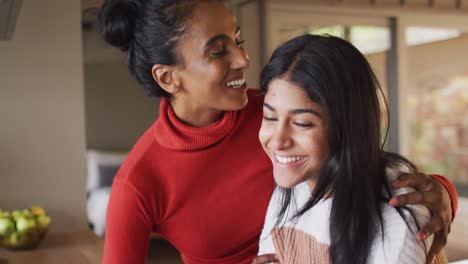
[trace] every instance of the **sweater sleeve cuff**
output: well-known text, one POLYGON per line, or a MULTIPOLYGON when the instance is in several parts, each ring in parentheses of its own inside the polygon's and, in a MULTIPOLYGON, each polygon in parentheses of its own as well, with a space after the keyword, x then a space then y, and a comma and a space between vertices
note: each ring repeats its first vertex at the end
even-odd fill
POLYGON ((446 178, 442 176, 438 175, 430 175, 432 178, 436 180, 444 186, 449 194, 451 202, 452 210, 452 223, 456 215, 456 213, 458 206, 458 197, 456 189, 454 185, 446 178))

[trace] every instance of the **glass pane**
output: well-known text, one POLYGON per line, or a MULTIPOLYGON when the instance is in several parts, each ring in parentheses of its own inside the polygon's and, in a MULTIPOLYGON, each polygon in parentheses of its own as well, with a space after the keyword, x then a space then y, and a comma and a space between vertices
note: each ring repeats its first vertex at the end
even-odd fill
POLYGON ((364 26, 352 26, 350 33, 350 41, 364 54, 374 53, 387 51, 390 47, 390 33, 388 27, 364 26))
POLYGON ((461 33, 459 30, 453 29, 438 28, 416 27, 408 27, 406 31, 406 42, 409 46, 425 44, 427 43, 446 40, 459 37, 461 33))
POLYGON ((468 42, 468 34, 465 33, 445 40, 409 47, 410 90, 407 99, 409 123, 407 125, 410 135, 410 156, 423 171, 442 174, 450 179, 456 185, 460 195, 468 195, 468 55, 465 48, 468 42))

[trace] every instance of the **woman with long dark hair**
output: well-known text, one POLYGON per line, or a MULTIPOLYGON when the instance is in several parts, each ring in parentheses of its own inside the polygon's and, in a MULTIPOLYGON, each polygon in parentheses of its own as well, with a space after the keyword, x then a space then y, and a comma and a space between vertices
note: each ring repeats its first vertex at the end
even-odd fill
MULTIPOLYGON (((130 152, 114 179, 108 207, 105 234, 104 263, 144 263, 151 233, 158 232, 180 251, 185 263, 237 264, 250 263, 258 251, 258 241, 269 200, 274 187, 271 163, 263 151, 257 137, 261 122, 263 98, 254 91, 248 91, 245 81, 245 71, 250 67, 247 52, 243 47, 239 28, 230 12, 217 0, 105 0, 100 12, 103 35, 107 42, 123 51, 130 71, 151 97, 162 97, 158 119, 141 137, 130 152)), ((432 225, 425 226, 420 232, 439 232, 442 246, 452 219, 451 199, 443 184, 453 189, 453 185, 441 178, 434 179, 425 175, 407 175, 403 183, 421 184, 421 190, 409 196, 398 197, 398 201, 429 204, 434 214, 432 225)), ((456 194, 452 191, 455 206, 456 194)))
POLYGON ((276 253, 280 263, 302 264, 309 263, 357 264, 368 263, 389 263, 410 264, 425 263, 433 237, 426 240, 426 244, 416 239, 415 234, 420 226, 428 223, 430 212, 421 205, 409 207, 393 207, 388 204, 393 195, 410 192, 406 189, 395 189, 390 184, 400 172, 416 172, 415 166, 405 158, 397 154, 385 151, 381 133, 381 106, 378 94, 383 95, 373 71, 363 55, 353 45, 342 39, 330 36, 304 35, 286 42, 276 50, 262 72, 261 89, 266 93, 264 101, 264 115, 259 137, 263 147, 273 163, 274 178, 278 186, 271 199, 260 241, 260 254, 276 253))

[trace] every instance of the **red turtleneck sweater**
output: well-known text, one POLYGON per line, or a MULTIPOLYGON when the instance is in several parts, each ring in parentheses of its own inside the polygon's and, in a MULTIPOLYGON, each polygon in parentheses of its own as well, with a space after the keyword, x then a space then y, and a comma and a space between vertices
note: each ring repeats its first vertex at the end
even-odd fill
POLYGON ((105 264, 127 263, 132 264, 145 263, 150 233, 154 231, 159 233, 180 251, 184 262, 188 264, 208 264, 229 263, 236 264, 251 263, 258 250, 258 242, 268 204, 274 185, 271 163, 259 143, 258 134, 261 123, 263 97, 249 94, 249 103, 242 111, 226 112, 221 119, 207 127, 199 128, 187 126, 178 120, 168 102, 163 98, 160 107, 160 116, 153 126, 149 128, 136 144, 116 176, 112 188, 107 214, 104 260, 105 264))
MULTIPOLYGON (((267 208, 274 186, 271 163, 262 148, 257 137, 261 123, 263 98, 249 91, 249 103, 242 111, 226 112, 221 119, 207 127, 199 128, 187 126, 178 120, 168 102, 163 98, 160 107, 160 116, 153 126, 148 129, 136 144, 121 167, 113 183, 107 214, 105 246, 103 264, 118 264, 123 263, 134 264, 145 263, 148 245, 151 232, 158 232, 180 251, 184 262, 188 264, 250 264, 258 251, 258 243, 267 208)), ((446 182, 446 186, 454 188, 450 183, 446 182)))

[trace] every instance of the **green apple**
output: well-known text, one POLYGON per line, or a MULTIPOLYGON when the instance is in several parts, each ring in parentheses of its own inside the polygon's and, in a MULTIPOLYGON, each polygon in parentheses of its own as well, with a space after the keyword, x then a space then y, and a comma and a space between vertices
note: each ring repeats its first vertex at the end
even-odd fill
POLYGON ((11 216, 7 216, 3 215, 0 219, 0 236, 5 236, 9 234, 14 231, 15 231, 15 223, 12 218, 11 216))
POLYGON ((21 247, 27 245, 29 241, 27 233, 13 232, 14 233, 10 234, 8 243, 10 246, 17 247, 21 247))
POLYGON ((27 216, 28 217, 33 216, 32 212, 30 210, 26 209, 24 209, 23 211, 22 209, 22 214, 23 216, 27 216))
POLYGON ((51 218, 49 216, 45 215, 41 215, 36 218, 37 224, 40 227, 38 228, 44 229, 48 227, 51 222, 51 218))
POLYGON ((15 221, 23 214, 22 211, 18 210, 15 210, 11 212, 11 215, 15 221))
POLYGON ((19 216, 16 220, 16 228, 18 232, 24 232, 26 231, 35 229, 37 225, 36 226, 36 222, 33 217, 30 216, 26 216, 22 215, 24 216, 19 216))

